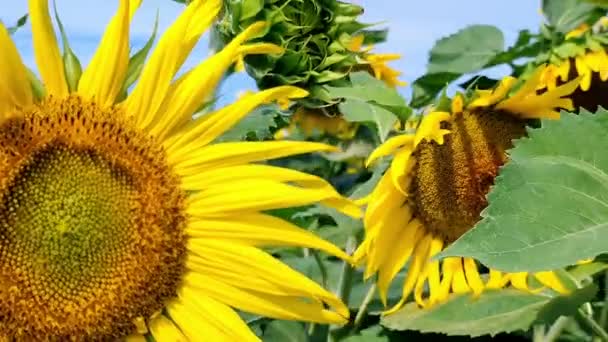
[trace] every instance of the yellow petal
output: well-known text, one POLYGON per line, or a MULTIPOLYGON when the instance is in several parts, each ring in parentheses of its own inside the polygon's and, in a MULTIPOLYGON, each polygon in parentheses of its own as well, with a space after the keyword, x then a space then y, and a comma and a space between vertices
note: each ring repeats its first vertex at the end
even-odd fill
POLYGON ((325 144, 308 142, 290 141, 265 141, 261 142, 234 142, 214 144, 205 147, 193 153, 184 155, 180 155, 180 153, 173 153, 168 155, 169 163, 175 166, 175 171, 184 176, 190 175, 212 167, 224 167, 285 157, 293 155, 314 152, 324 152, 335 151, 336 148, 325 144))
POLYGON ((450 257, 442 260, 442 274, 440 284, 435 298, 437 302, 442 302, 446 300, 450 294, 450 290, 453 278, 455 273, 457 269, 456 267, 457 263, 460 263, 460 258, 450 257))
POLYGON ((411 220, 406 226, 395 240, 395 244, 387 248, 389 249, 389 254, 384 262, 379 268, 377 283, 380 297, 384 305, 386 305, 387 296, 389 285, 397 274, 410 259, 415 247, 425 232, 420 221, 416 220, 411 220))
POLYGON ((568 110, 573 110, 572 99, 567 98, 571 93, 575 91, 579 84, 580 77, 559 86, 550 91, 547 91, 539 95, 536 92, 535 87, 530 93, 524 93, 523 90, 518 91, 515 95, 507 99, 496 105, 496 109, 503 110, 522 118, 538 118, 559 119, 559 112, 555 109, 562 108, 568 110))
POLYGON ((347 47, 350 50, 356 52, 360 51, 363 44, 365 38, 363 34, 357 34, 359 35, 352 36, 350 42, 347 47))
POLYGON ((129 26, 131 17, 141 2, 141 0, 120 0, 119 8, 116 14, 111 20, 107 27, 99 45, 89 64, 83 73, 78 85, 78 93, 86 98, 91 99, 104 106, 108 106, 113 105, 118 94, 122 89, 129 61, 129 26))
POLYGON ((415 134, 414 143, 414 147, 424 140, 437 142, 439 144, 443 144, 444 140, 444 136, 450 132, 445 129, 441 129, 441 122, 450 120, 450 113, 444 112, 431 112, 424 117, 421 122, 415 134))
POLYGON ((336 209, 348 215, 356 217, 360 216, 360 208, 353 203, 342 198, 335 190, 328 188, 308 188, 284 184, 268 179, 245 179, 209 188, 202 192, 191 197, 187 211, 196 217, 220 216, 231 215, 237 212, 250 211, 258 211, 292 207, 313 204, 319 202, 336 209))
POLYGON ((157 113, 151 115, 152 119, 147 127, 152 135, 157 135, 161 137, 165 135, 177 126, 190 119, 193 113, 205 102, 214 91, 218 84, 234 61, 239 54, 239 47, 245 42, 260 33, 267 25, 265 22, 258 22, 251 25, 236 37, 218 53, 207 59, 192 70, 178 83, 173 91, 169 92, 157 113))
POLYGON ((464 265, 465 273, 467 280, 469 286, 473 292, 474 295, 477 296, 483 292, 484 286, 478 271, 477 265, 474 259, 470 258, 464 258, 464 265))
POLYGON ((453 262, 454 272, 452 286, 452 291, 457 294, 461 294, 470 292, 471 290, 465 276, 465 272, 463 268, 463 258, 454 258, 457 259, 453 262))
POLYGON ((208 296, 240 310, 273 318, 281 319, 305 321, 320 323, 345 324, 347 319, 335 312, 325 308, 323 303, 313 299, 296 296, 279 296, 248 290, 244 290, 227 284, 212 277, 191 272, 184 276, 184 286, 201 289, 208 296))
POLYGON ((174 76, 200 37, 212 23, 221 7, 221 0, 197 0, 190 3, 179 17, 167 30, 160 39, 157 46, 144 66, 139 81, 125 103, 126 112, 135 117, 139 127, 145 128, 150 124, 164 100, 174 76))
POLYGON ((234 241, 260 247, 276 246, 296 246, 319 249, 340 258, 348 260, 349 258, 343 251, 334 245, 318 237, 309 231, 300 228, 286 221, 270 215, 255 213, 246 213, 238 216, 226 218, 202 218, 194 220, 187 227, 186 232, 193 238, 234 241))
MULTIPOLYGON (((429 304, 433 304, 437 302, 440 294, 440 274, 439 267, 440 261, 430 261, 428 264, 428 272, 429 294, 429 304)), ((430 246, 429 257, 432 258, 442 250, 444 242, 442 237, 435 237, 432 241, 430 246)))
POLYGON ((152 335, 156 341, 165 341, 186 342, 188 341, 182 333, 175 325, 171 320, 162 315, 159 315, 152 319, 150 326, 150 331, 152 335))
POLYGON ((279 86, 255 93, 245 95, 232 104, 213 113, 208 114, 196 120, 182 130, 170 140, 165 143, 168 153, 178 150, 183 154, 190 153, 197 150, 206 145, 236 124, 239 121, 260 105, 285 98, 302 98, 307 96, 308 92, 300 88, 289 86, 279 86))
POLYGON ((517 289, 525 291, 529 291, 528 284, 527 286, 527 281, 528 273, 526 272, 516 272, 518 273, 513 273, 509 274, 509 278, 510 280, 512 285, 517 289))
POLYGON ((492 269, 490 269, 489 277, 485 287, 489 289, 500 289, 507 285, 509 281, 509 276, 504 274, 500 271, 492 269))
POLYGON ((379 227, 378 234, 370 235, 373 240, 372 245, 369 249, 367 259, 367 267, 364 274, 364 278, 367 279, 379 269, 382 265, 386 263, 393 245, 397 240, 406 226, 403 222, 409 222, 413 213, 409 206, 394 206, 384 211, 382 216, 378 217, 376 223, 379 227))
MULTIPOLYGON (((179 328, 188 341, 228 341, 230 340, 226 334, 218 327, 210 322, 190 305, 187 305, 180 300, 173 300, 165 307, 172 319, 179 328)), ((158 341, 165 341, 161 339, 155 339, 158 341)))
POLYGON ((585 62, 583 58, 579 57, 575 58, 575 65, 577 72, 578 76, 582 76, 581 80, 580 85, 581 90, 585 91, 589 90, 589 89, 591 85, 591 79, 592 73, 590 69, 585 62))
POLYGON ((33 101, 33 97, 31 87, 27 75, 27 71, 20 57, 17 49, 12 41, 8 32, 4 26, 0 22, 0 51, 2 51, 2 56, 0 59, 0 120, 6 117, 12 109, 29 106, 33 101))
POLYGON ((485 107, 490 106, 500 101, 505 98, 517 80, 515 77, 507 76, 501 80, 497 87, 492 91, 476 91, 477 97, 466 107, 470 109, 481 107, 485 107))
POLYGON ((451 104, 451 113, 460 113, 462 112, 464 107, 464 103, 463 99, 461 95, 458 94, 453 97, 451 104))
POLYGON ((409 267, 402 291, 402 298, 398 303, 384 313, 387 315, 395 312, 402 307, 416 285, 418 281, 422 276, 422 267, 428 262, 429 256, 428 257, 429 246, 432 239, 432 234, 426 234, 421 239, 416 247, 414 254, 409 267))
POLYGON ((411 156, 412 152, 411 150, 404 150, 397 153, 391 164, 391 173, 393 184, 404 196, 408 195, 409 184, 408 180, 411 180, 413 175, 412 171, 416 165, 416 158, 411 156))
POLYGON ((68 88, 65 76, 63 63, 49 13, 48 4, 48 0, 29 0, 29 16, 32 27, 32 31, 35 59, 47 94, 59 97, 64 97, 68 95, 68 88))
POLYGON ((392 179, 392 170, 389 168, 381 178, 376 187, 370 196, 369 202, 365 212, 364 222, 364 226, 366 230, 366 235, 371 235, 378 232, 373 231, 372 227, 377 227, 381 228, 382 224, 376 224, 380 221, 379 217, 386 214, 387 212, 404 204, 406 199, 403 195, 394 185, 392 179))
POLYGON ((558 75, 560 79, 560 80, 564 82, 568 80, 568 76, 570 71, 570 64, 569 60, 565 60, 567 61, 563 61, 558 67, 558 75))
POLYGON ((368 167, 377 160, 382 157, 390 155, 394 153, 397 149, 402 148, 408 148, 413 149, 414 136, 409 134, 405 134, 393 137, 392 137, 385 142, 379 146, 373 151, 365 162, 365 166, 368 167))
POLYGON ((550 271, 544 271, 542 272, 538 272, 533 274, 536 279, 542 284, 547 287, 561 294, 566 294, 570 292, 563 284, 559 278, 554 272, 550 271))
MULTIPOLYGON (((227 266, 234 272, 243 274, 243 282, 247 281, 246 275, 263 278, 290 292, 294 298, 308 298, 312 300, 325 303, 337 311, 340 316, 348 317, 349 312, 345 305, 334 295, 303 275, 295 271, 269 254, 257 248, 238 244, 230 244, 223 241, 202 240, 188 242, 188 249, 199 256, 227 266)), ((265 288, 259 288, 257 292, 265 292, 265 288)))
POLYGON ((225 304, 207 296, 199 289, 191 287, 183 287, 178 294, 181 301, 188 309, 189 312, 196 312, 195 318, 199 318, 196 324, 197 330, 203 332, 195 335, 196 339, 213 341, 212 336, 206 336, 208 332, 208 326, 210 325, 217 330, 221 331, 226 339, 232 341, 261 341, 250 329, 235 311, 225 304))

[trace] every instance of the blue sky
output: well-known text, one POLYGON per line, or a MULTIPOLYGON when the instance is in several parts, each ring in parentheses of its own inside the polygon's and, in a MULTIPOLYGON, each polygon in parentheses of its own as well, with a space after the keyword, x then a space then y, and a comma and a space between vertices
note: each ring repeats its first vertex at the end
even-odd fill
MULTIPOLYGON (((525 28, 536 30, 541 19, 539 13, 540 1, 520 0, 501 1, 493 0, 430 0, 418 1, 396 0, 350 0, 365 7, 364 22, 385 22, 380 27, 385 26, 390 28, 388 41, 376 47, 376 51, 401 53, 404 58, 390 65, 403 72, 403 80, 410 82, 424 73, 428 53, 436 40, 470 24, 491 24, 499 27, 503 32, 508 45, 514 41, 518 31, 525 28)), ((118 4, 118 0, 99 0, 93 1, 71 0, 55 0, 63 23, 68 33, 72 47, 85 65, 93 54, 107 22, 114 12, 118 4)), ((157 10, 159 14, 159 27, 161 32, 168 27, 181 11, 182 6, 170 0, 144 0, 134 19, 131 29, 131 39, 134 49, 142 46, 150 34, 157 10)), ((27 1, 1 1, 0 19, 8 25, 12 25, 17 19, 27 11, 27 1)), ((254 82, 244 75, 237 75, 224 84, 220 93, 224 94, 224 99, 230 100, 241 90, 254 89, 254 82)), ((26 64, 34 68, 34 61, 31 44, 31 32, 28 26, 13 36, 26 64)), ((208 55, 206 47, 207 40, 203 39, 187 62, 185 67, 191 67, 208 55)), ((405 87, 400 90, 407 96, 409 88, 405 87)))

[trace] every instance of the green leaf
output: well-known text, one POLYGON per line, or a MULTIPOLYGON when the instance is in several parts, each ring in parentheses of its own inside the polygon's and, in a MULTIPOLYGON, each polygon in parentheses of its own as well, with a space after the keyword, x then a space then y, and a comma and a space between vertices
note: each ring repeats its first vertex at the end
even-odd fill
POLYGON ((596 7, 589 3, 585 3, 578 0, 542 0, 542 9, 550 25, 554 27, 557 32, 566 33, 576 28, 583 23, 587 21, 589 17, 593 15, 593 11, 596 7))
POLYGON ((496 27, 488 25, 471 25, 450 36, 439 40, 432 49, 430 53, 429 64, 427 69, 429 74, 446 72, 451 73, 467 73, 479 70, 482 68, 504 49, 504 40, 502 32, 496 27))
POLYGON ((597 286, 592 283, 584 287, 576 290, 568 295, 562 296, 558 296, 550 300, 539 312, 537 318, 538 321, 543 323, 550 324, 552 323, 561 316, 571 316, 576 314, 578 308, 585 303, 590 301, 594 298, 598 291, 597 286))
POLYGON ((9 33, 11 35, 15 33, 19 28, 23 26, 27 23, 28 15, 29 14, 26 14, 24 15, 18 19, 15 25, 7 29, 9 33))
POLYGON ((270 137, 272 128, 276 127, 276 123, 274 119, 279 114, 280 110, 277 105, 263 105, 254 110, 229 130, 216 139, 217 142, 236 141, 244 140, 249 137, 260 140, 270 137))
POLYGON ((419 108, 431 103, 440 91, 446 87, 451 82, 460 77, 460 74, 456 73, 437 73, 435 74, 426 74, 415 80, 412 85, 413 92, 412 93, 412 99, 409 105, 415 108, 419 108))
POLYGON ((390 329, 399 330, 415 330, 423 332, 437 332, 449 335, 466 335, 474 337, 488 334, 493 336, 501 332, 510 332, 520 330, 526 330, 535 319, 540 309, 550 300, 546 297, 516 290, 507 289, 495 291, 485 291, 477 300, 468 295, 454 295, 445 303, 435 306, 430 309, 421 309, 414 303, 407 304, 400 311, 382 318, 381 324, 390 329))
POLYGON ((383 82, 375 78, 366 72, 356 72, 349 75, 352 83, 352 87, 325 87, 330 97, 335 98, 353 99, 357 100, 375 102, 378 104, 390 106, 406 106, 406 103, 403 97, 398 93, 396 89, 389 87, 383 82))
POLYGON ((302 324, 298 322, 274 320, 268 324, 264 332, 263 339, 264 342, 307 342, 307 337, 306 333, 302 324))
POLYGON ((344 342, 388 342, 390 341, 388 336, 383 336, 383 330, 381 326, 376 325, 366 329, 361 330, 358 335, 348 337, 342 340, 344 342))
POLYGON ((376 186, 385 172, 389 165, 388 161, 383 161, 374 166, 373 170, 372 175, 369 179, 355 188, 352 193, 349 197, 356 199, 362 198, 370 194, 376 186))
POLYGON ((143 69, 144 64, 150 50, 155 40, 157 34, 159 15, 158 10, 157 13, 154 24, 152 34, 147 41, 143 47, 130 57, 125 79, 122 90, 122 93, 126 93, 129 87, 134 84, 139 77, 143 69))
POLYGON ((364 102, 360 100, 350 99, 339 105, 340 112, 343 114, 344 119, 350 122, 365 122, 372 123, 376 126, 380 139, 384 141, 397 121, 396 115, 382 107, 369 103, 364 102))
POLYGON ((584 280, 588 279, 596 274, 604 271, 608 269, 608 263, 600 261, 594 261, 594 262, 577 265, 568 270, 568 272, 572 278, 578 282, 584 281, 584 280))
POLYGON ((318 218, 322 216, 328 216, 335 222, 336 226, 330 226, 328 225, 320 227, 314 229, 315 233, 322 238, 331 242, 339 246, 343 246, 348 238, 356 235, 363 230, 363 226, 361 220, 352 218, 333 209, 323 206, 317 205, 313 207, 299 212, 293 215, 293 219, 298 220, 314 217, 318 218))
POLYGON ((560 268, 608 251, 608 158, 603 148, 608 144, 608 112, 602 108, 594 115, 584 111, 577 115, 562 112, 560 120, 544 120, 542 128, 529 130, 529 137, 518 140, 510 153, 511 160, 502 168, 493 188, 488 197, 489 205, 481 214, 483 218, 476 226, 447 248, 440 256, 469 256, 477 259, 486 266, 510 272, 547 270, 560 268))

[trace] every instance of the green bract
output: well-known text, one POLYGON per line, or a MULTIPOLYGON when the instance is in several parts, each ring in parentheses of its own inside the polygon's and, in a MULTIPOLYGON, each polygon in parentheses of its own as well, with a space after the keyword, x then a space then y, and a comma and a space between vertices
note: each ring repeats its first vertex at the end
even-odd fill
POLYGON ((363 34, 365 44, 377 43, 383 41, 386 35, 386 31, 365 31, 370 25, 361 23, 356 19, 364 12, 360 6, 333 0, 226 0, 223 16, 217 25, 216 29, 219 46, 225 44, 254 22, 264 20, 271 24, 263 35, 257 41, 279 45, 286 50, 280 55, 265 55, 247 56, 245 60, 248 73, 254 78, 261 89, 282 85, 295 85, 310 90, 311 96, 302 103, 309 108, 322 107, 336 103, 321 90, 321 86, 326 85, 338 86, 348 84, 347 76, 350 71, 359 69, 368 70, 368 65, 361 57, 362 53, 348 48, 356 35, 363 34))

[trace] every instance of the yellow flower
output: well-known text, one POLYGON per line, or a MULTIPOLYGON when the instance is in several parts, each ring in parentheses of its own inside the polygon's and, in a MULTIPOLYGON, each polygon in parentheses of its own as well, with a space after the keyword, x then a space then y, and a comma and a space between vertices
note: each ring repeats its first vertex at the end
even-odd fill
POLYGON ((319 177, 259 163, 265 160, 303 153, 333 150, 329 145, 301 142, 245 142, 211 143, 258 105, 280 99, 305 97, 307 92, 289 85, 242 96, 237 102, 193 120, 192 116, 228 69, 242 54, 261 51, 246 42, 266 26, 262 23, 253 24, 218 53, 175 80, 176 73, 202 34, 213 22, 222 4, 221 0, 192 1, 162 37, 142 71, 139 81, 125 101, 116 103, 126 75, 129 56, 129 23, 141 0, 122 0, 76 90, 69 92, 46 0, 29 0, 36 61, 47 95, 40 99, 34 98, 25 67, 5 27, 0 25, 0 275, 0 340, 143 340, 153 338, 158 341, 258 341, 234 309, 282 319, 344 324, 349 314, 347 307, 334 295, 259 248, 267 246, 299 246, 319 249, 342 258, 349 258, 339 248, 287 222, 264 213, 268 210, 319 202, 356 217, 360 209, 319 177))
POLYGON ((275 133, 275 139, 283 139, 289 137, 298 128, 304 133, 306 137, 310 137, 316 134, 324 134, 332 136, 345 140, 352 139, 355 135, 359 124, 346 121, 341 115, 330 116, 325 114, 321 110, 317 110, 301 107, 291 116, 289 125, 275 133))
POLYGON ((350 51, 359 52, 362 54, 363 61, 362 66, 369 66, 374 77, 384 82, 390 87, 404 86, 408 83, 399 80, 398 78, 402 73, 392 68, 388 64, 388 62, 400 59, 402 55, 398 54, 381 54, 371 53, 373 46, 363 47, 364 35, 357 35, 352 38, 348 47, 350 51))
POLYGON ((544 70, 539 83, 536 88, 541 91, 547 90, 551 91, 561 84, 578 77, 580 81, 579 89, 570 95, 574 104, 574 108, 582 107, 593 112, 599 106, 606 106, 608 103, 604 95, 605 91, 608 86, 608 53, 604 50, 593 51, 589 50, 585 50, 585 52, 569 59, 557 61, 544 70))
MULTIPOLYGON (((608 106, 604 95, 605 91, 608 86, 608 54, 605 48, 600 43, 596 42, 597 47, 591 48, 580 48, 575 56, 565 59, 555 59, 549 67, 544 70, 537 87, 539 91, 548 90, 552 90, 557 86, 575 78, 580 77, 580 88, 570 96, 576 109, 581 107, 594 112, 598 106, 608 106)), ((566 39, 578 38, 593 29, 586 24, 583 24, 566 35, 566 39)), ((608 18, 603 17, 594 24, 593 31, 600 31, 605 30, 608 18)))
POLYGON ((434 262, 431 258, 475 225, 480 218, 480 212, 487 205, 486 196, 501 166, 508 161, 506 150, 511 148, 511 140, 525 135, 526 118, 557 118, 556 108, 569 108, 572 104, 562 98, 577 88, 577 80, 540 95, 536 94, 535 87, 541 68, 511 96, 506 95, 515 82, 508 77, 492 91, 479 91, 476 99, 465 108, 459 95, 452 102, 453 113, 435 111, 424 116, 415 133, 399 135, 389 139, 369 156, 367 165, 384 156, 394 156, 391 165, 369 197, 365 199, 367 206, 364 218, 366 237, 354 254, 355 262, 366 264, 365 278, 377 274, 377 283, 381 298, 386 303, 388 287, 400 269, 409 264, 401 300, 388 313, 394 312, 404 304, 412 293, 415 301, 423 308, 445 301, 450 293, 472 293, 479 296, 485 289, 500 289, 510 284, 517 289, 529 290, 528 277, 533 276, 542 284, 558 292, 567 291, 553 272, 525 273, 503 273, 492 269, 486 282, 481 277, 478 263, 470 258, 453 257, 434 262))

